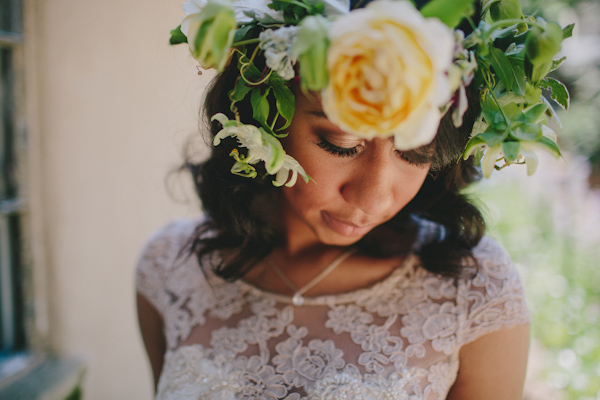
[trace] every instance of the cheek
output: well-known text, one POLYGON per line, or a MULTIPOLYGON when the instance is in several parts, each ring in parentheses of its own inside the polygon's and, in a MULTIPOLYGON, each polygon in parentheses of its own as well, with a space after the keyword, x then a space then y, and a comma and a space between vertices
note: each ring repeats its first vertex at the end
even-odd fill
POLYGON ((415 169, 405 175, 403 179, 399 179, 394 187, 395 197, 397 200, 397 211, 399 211, 407 205, 417 194, 423 185, 429 170, 426 168, 420 168, 412 167, 415 169))

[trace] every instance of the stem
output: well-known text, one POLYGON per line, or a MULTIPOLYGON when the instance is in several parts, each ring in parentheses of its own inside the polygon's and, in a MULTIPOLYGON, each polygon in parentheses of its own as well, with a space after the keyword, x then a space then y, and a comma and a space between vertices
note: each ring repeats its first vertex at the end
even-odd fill
POLYGON ((508 19, 506 20, 498 21, 490 25, 490 29, 485 33, 490 37, 492 32, 498 29, 507 27, 512 25, 524 23, 529 26, 533 26, 537 27, 543 31, 545 31, 545 27, 539 24, 535 21, 528 21, 525 19, 508 19))
MULTIPOLYGON (((264 78, 257 82, 252 82, 247 79, 244 75, 245 70, 250 66, 252 65, 252 63, 256 56, 259 49, 258 45, 254 50, 254 51, 248 63, 242 63, 242 67, 240 69, 240 75, 244 81, 248 84, 252 86, 256 86, 261 84, 267 81, 272 73, 273 71, 271 70, 268 75, 264 78)), ((244 53, 239 52, 242 54, 244 53)))
POLYGON ((278 118, 280 114, 278 110, 277 112, 270 127, 272 132, 274 132, 274 128, 278 118))
POLYGON ((257 38, 252 38, 254 39, 249 39, 233 43, 232 46, 233 47, 238 47, 250 44, 259 43, 261 39, 257 38))
POLYGON ((485 65, 481 65, 478 61, 479 67, 484 69, 486 73, 482 74, 487 87, 490 92, 491 96, 502 115, 509 129, 511 125, 510 120, 500 105, 498 100, 493 90, 493 88, 491 84, 488 79, 488 74, 492 74, 491 73, 487 68, 485 65))
POLYGON ((470 16, 466 15, 468 16, 465 17, 470 24, 474 32, 477 28, 477 27, 474 22, 470 17, 470 16))

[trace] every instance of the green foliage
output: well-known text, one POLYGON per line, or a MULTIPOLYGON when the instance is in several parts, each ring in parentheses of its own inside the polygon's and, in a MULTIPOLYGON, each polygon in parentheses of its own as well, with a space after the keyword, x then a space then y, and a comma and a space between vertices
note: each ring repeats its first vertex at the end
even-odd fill
POLYGON ((174 45, 182 43, 187 43, 187 37, 182 33, 181 28, 181 24, 174 29, 170 31, 170 36, 171 34, 170 41, 170 45, 174 45))
POLYGON ((286 24, 296 24, 309 15, 319 15, 323 13, 324 7, 323 2, 315 2, 304 0, 272 0, 268 7, 275 10, 282 11, 286 24))
POLYGON ((80 385, 77 385, 65 399, 66 400, 82 400, 83 398, 83 392, 80 385))
POLYGON ((464 159, 473 154, 481 161, 486 148, 495 148, 505 164, 499 166, 495 164, 497 160, 490 157, 485 158, 485 170, 500 169, 513 163, 528 162, 528 171, 533 172, 538 164, 535 158, 527 158, 519 153, 522 149, 525 153, 535 148, 547 150, 556 156, 560 155, 555 136, 550 129, 542 130, 541 125, 547 124, 545 115, 555 116, 552 106, 542 95, 542 88, 549 89, 554 100, 564 108, 568 107, 569 95, 565 86, 555 79, 547 77, 548 73, 558 68, 564 59, 554 60, 564 37, 568 36, 572 27, 562 30, 558 24, 545 21, 542 17, 524 16, 518 0, 491 0, 484 3, 482 20, 477 29, 462 42, 466 49, 476 49, 478 68, 474 79, 482 91, 482 111, 487 128, 479 130, 479 134, 470 139, 463 154, 464 159), (527 143, 526 148, 520 144, 527 143))
POLYGON ((540 87, 551 90, 551 98, 559 104, 564 110, 568 109, 570 102, 570 98, 569 93, 567 89, 564 84, 555 79, 550 77, 546 77, 541 83, 540 81, 540 87))
POLYGON ((486 3, 484 7, 489 7, 490 16, 493 21, 498 21, 504 19, 518 19, 522 18, 522 12, 521 5, 519 0, 491 0, 486 3))
POLYGON ((329 45, 327 20, 322 16, 312 16, 304 19, 300 25, 300 29, 292 51, 297 58, 299 62, 302 89, 316 91, 323 89, 327 85, 328 79, 326 60, 327 60, 327 50, 329 45))
POLYGON ((451 28, 455 28, 461 22, 465 15, 470 15, 473 9, 474 0, 433 0, 428 3, 420 10, 422 15, 428 18, 433 17, 440 19, 444 23, 451 28))

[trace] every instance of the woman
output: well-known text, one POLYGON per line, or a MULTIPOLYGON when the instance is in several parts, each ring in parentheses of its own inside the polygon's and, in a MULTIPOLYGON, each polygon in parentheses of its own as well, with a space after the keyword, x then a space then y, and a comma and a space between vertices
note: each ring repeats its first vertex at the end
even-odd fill
MULTIPOLYGON (((462 125, 456 123, 457 97, 434 131, 435 139, 399 137, 399 128, 390 136, 354 131, 343 108, 332 101, 331 83, 322 91, 302 66, 313 62, 297 53, 289 52, 291 71, 282 64, 274 65, 268 52, 278 47, 273 34, 254 38, 277 18, 309 20, 320 11, 308 7, 306 16, 276 0, 273 7, 236 15, 231 32, 249 27, 234 40, 234 59, 219 58, 214 46, 201 50, 215 19, 222 28, 234 11, 187 6, 188 16, 180 26, 190 43, 190 48, 199 61, 220 70, 206 98, 205 113, 212 121, 213 148, 208 161, 190 167, 206 214, 198 220, 178 220, 158 231, 143 250, 137 273, 139 322, 160 399, 521 399, 529 341, 528 314, 520 281, 506 253, 492 240, 484 236, 484 219, 459 191, 479 177, 471 159, 456 161, 462 153, 481 110, 475 85, 468 88, 469 106, 462 125), (291 114, 284 109, 279 79, 287 81, 294 105, 291 114), (420 144, 399 150, 407 140, 420 144), (279 129, 289 134, 275 142, 279 129), (299 173, 306 181, 294 182, 299 173), (256 111, 265 105, 267 113, 256 111)), ((338 48, 330 27, 329 82, 336 79, 330 56, 338 48)), ((306 25, 300 21, 300 31, 282 30, 279 37, 301 38, 306 25)), ((337 3, 327 2, 324 13, 336 14, 337 3)), ((386 2, 386 13, 394 14, 396 6, 386 2)), ((382 14, 377 5, 367 7, 368 12, 382 14)), ((512 161, 507 144, 504 155, 508 164, 512 161)), ((378 83, 372 72, 370 88, 378 83)), ((365 18, 354 10, 349 15, 365 18)), ((410 13, 409 21, 421 18, 410 13)))

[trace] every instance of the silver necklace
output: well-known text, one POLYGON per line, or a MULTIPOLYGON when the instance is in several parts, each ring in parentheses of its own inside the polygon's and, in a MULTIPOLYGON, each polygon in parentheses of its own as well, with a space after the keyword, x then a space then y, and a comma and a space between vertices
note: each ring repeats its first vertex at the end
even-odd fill
POLYGON ((310 290, 322 280, 347 258, 351 255, 356 252, 356 248, 351 248, 340 255, 317 276, 306 285, 299 289, 293 284, 274 261, 270 257, 266 257, 267 262, 271 268, 294 293, 292 298, 292 302, 295 306, 299 306, 303 305, 305 300, 303 294, 310 290))

